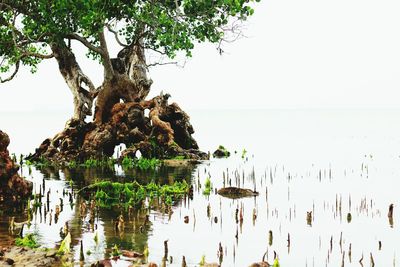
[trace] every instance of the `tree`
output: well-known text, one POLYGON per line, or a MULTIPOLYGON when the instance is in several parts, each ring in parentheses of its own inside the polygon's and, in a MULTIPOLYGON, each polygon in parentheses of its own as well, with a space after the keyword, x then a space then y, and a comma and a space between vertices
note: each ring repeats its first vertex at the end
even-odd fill
POLYGON ((94 122, 97 128, 104 124, 109 123, 117 104, 122 100, 126 103, 137 103, 144 109, 149 108, 152 127, 160 130, 164 137, 157 137, 159 143, 171 145, 174 141, 174 132, 170 125, 161 118, 167 106, 168 94, 147 101, 145 100, 150 90, 152 81, 148 76, 148 66, 155 64, 146 62, 146 53, 151 51, 172 59, 182 52, 189 58, 195 43, 206 42, 217 43, 221 53, 221 43, 231 37, 235 38, 239 33, 236 22, 244 20, 254 12, 250 5, 253 0, 104 0, 0 0, 0 73, 9 75, 0 79, 1 83, 14 79, 21 66, 29 67, 35 73, 41 61, 53 58, 57 60, 60 71, 74 97, 74 107, 73 124, 84 125, 86 116, 91 115, 93 102, 96 98, 94 122), (101 85, 96 87, 88 76, 81 69, 71 46, 71 42, 78 42, 87 47, 87 56, 100 62, 104 70, 104 79, 101 85), (108 48, 109 34, 121 48, 116 58, 112 58, 108 48))

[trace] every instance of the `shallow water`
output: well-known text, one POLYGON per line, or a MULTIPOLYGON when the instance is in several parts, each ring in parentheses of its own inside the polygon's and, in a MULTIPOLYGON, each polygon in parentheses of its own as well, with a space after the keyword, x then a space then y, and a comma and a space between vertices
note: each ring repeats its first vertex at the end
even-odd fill
MULTIPOLYGON (((399 260, 400 250, 397 244, 400 237, 397 224, 399 220, 397 187, 400 171, 400 111, 386 110, 373 111, 369 110, 325 111, 310 110, 258 111, 238 111, 206 111, 190 112, 200 147, 207 151, 215 149, 221 143, 234 154, 228 159, 214 159, 204 162, 193 168, 176 170, 161 168, 156 172, 141 173, 105 172, 97 170, 74 171, 42 170, 23 168, 23 175, 34 182, 37 193, 45 178, 45 193, 51 188, 49 208, 54 210, 63 191, 70 192, 98 179, 127 180, 136 179, 143 183, 150 180, 170 184, 175 180, 185 179, 195 186, 193 199, 185 198, 175 203, 170 214, 153 202, 147 210, 134 212, 130 217, 124 212, 126 227, 123 233, 117 233, 114 229, 114 222, 121 211, 100 209, 94 226, 89 225, 87 214, 80 214, 79 205, 82 200, 77 194, 74 198, 75 206, 71 207, 68 203, 69 196, 65 194, 63 210, 56 224, 53 212, 50 226, 50 213, 33 215, 29 231, 37 233, 43 246, 53 247, 60 243, 59 230, 67 220, 72 231, 75 259, 79 265, 79 241, 83 240, 85 252, 90 250, 90 255, 85 254, 86 264, 107 256, 115 243, 120 248, 142 252, 147 245, 149 252, 149 260, 161 264, 164 253, 164 240, 168 240, 168 257, 167 266, 180 266, 183 254, 189 266, 197 266, 204 254, 207 262, 219 262, 218 249, 220 242, 224 253, 221 266, 247 266, 253 262, 260 261, 266 250, 268 262, 272 262, 274 251, 278 254, 281 266, 341 266, 342 259, 345 266, 361 266, 359 260, 363 256, 363 266, 370 266, 370 253, 377 266, 394 266, 399 260), (214 189, 229 185, 259 190, 260 196, 233 200, 214 194, 205 197, 198 185, 203 185, 207 177, 211 178, 214 189), (393 225, 389 221, 387 215, 390 203, 394 204, 393 225), (242 210, 243 221, 236 220, 236 209, 242 210), (151 222, 142 228, 147 213, 151 222), (96 230, 99 236, 98 244, 93 240, 96 230), (311 221, 307 223, 307 214, 312 211, 311 221), (184 223, 184 216, 189 216, 189 223, 184 223), (245 157, 241 157, 243 148, 247 150, 245 157), (347 220, 348 212, 352 215, 351 221, 347 220), (348 250, 351 243, 351 258, 348 250)), ((29 141, 23 131, 24 117, 15 115, 13 119, 1 117, 0 124, 6 131, 13 127, 11 152, 28 154, 36 145, 36 141, 55 134, 40 128, 29 141), (15 119, 21 123, 11 124, 15 119)), ((0 217, 0 238, 7 235, 8 210, 0 217)), ((19 212, 18 221, 27 217, 19 212)), ((48 118, 44 114, 38 118, 48 118)))

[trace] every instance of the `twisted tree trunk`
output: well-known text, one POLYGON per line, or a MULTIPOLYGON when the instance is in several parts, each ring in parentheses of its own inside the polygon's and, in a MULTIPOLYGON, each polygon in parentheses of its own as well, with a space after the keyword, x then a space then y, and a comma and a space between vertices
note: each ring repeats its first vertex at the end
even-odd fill
POLYGON ((74 55, 70 49, 64 43, 58 44, 53 43, 51 47, 54 55, 58 63, 59 69, 65 81, 73 94, 74 110, 73 118, 79 121, 83 121, 86 116, 92 115, 93 98, 96 92, 96 88, 88 77, 82 71, 74 55), (89 90, 89 92, 81 86, 85 83, 89 90))
MULTIPOLYGON (((122 100, 125 102, 141 102, 146 98, 150 90, 152 80, 147 77, 147 66, 143 47, 142 47, 140 43, 131 45, 124 48, 119 52, 117 58, 110 59, 113 69, 113 76, 110 78, 105 80, 97 97, 95 111, 95 123, 100 124, 107 121, 110 117, 111 110, 113 106, 122 100)), ((108 72, 106 68, 105 73, 108 72)))
POLYGON ((135 157, 138 150, 146 158, 171 158, 177 156, 183 156, 190 159, 206 159, 208 155, 198 150, 197 142, 190 136, 194 133, 193 128, 189 121, 189 116, 176 104, 168 104, 169 95, 162 94, 149 100, 145 100, 151 88, 152 81, 147 74, 147 66, 143 44, 140 40, 125 47, 118 53, 117 58, 110 58, 107 49, 107 45, 104 36, 101 32, 99 36, 100 42, 99 52, 102 57, 104 69, 104 80, 101 86, 96 90, 87 76, 83 74, 73 54, 67 46, 53 45, 52 50, 59 64, 60 71, 74 95, 75 110, 74 119, 68 122, 64 130, 53 138, 45 140, 30 158, 32 160, 46 159, 53 162, 66 163, 73 160, 81 162, 89 158, 100 158, 112 156, 117 145, 124 143, 127 147, 126 151, 122 152, 123 156, 135 157), (84 123, 85 116, 90 115, 93 98, 96 98, 94 122, 84 123), (82 82, 89 87, 89 91, 82 88, 82 82), (145 117, 145 109, 149 109, 149 116, 145 117))

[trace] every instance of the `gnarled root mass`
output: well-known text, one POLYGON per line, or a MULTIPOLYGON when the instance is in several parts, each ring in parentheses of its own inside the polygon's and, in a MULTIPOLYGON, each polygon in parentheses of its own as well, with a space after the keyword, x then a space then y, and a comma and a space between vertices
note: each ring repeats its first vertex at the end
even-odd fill
POLYGON ((195 132, 189 121, 189 117, 176 103, 168 104, 169 95, 162 94, 150 100, 137 102, 118 103, 114 104, 109 115, 103 118, 100 124, 98 121, 87 123, 72 119, 68 121, 64 130, 52 139, 46 139, 29 159, 34 161, 44 159, 61 165, 73 161, 82 162, 90 158, 99 159, 112 156, 117 145, 126 144, 126 149, 121 152, 121 158, 127 156, 134 159, 138 150, 145 158, 173 158, 178 156, 190 159, 207 159, 209 155, 198 150, 198 145, 191 135, 195 132), (149 109, 149 116, 145 117, 145 109, 149 109))
POLYGON ((7 148, 10 142, 8 135, 0 130, 0 202, 15 202, 27 197, 31 194, 32 190, 32 183, 24 179, 18 175, 18 171, 19 167, 10 157, 7 148))

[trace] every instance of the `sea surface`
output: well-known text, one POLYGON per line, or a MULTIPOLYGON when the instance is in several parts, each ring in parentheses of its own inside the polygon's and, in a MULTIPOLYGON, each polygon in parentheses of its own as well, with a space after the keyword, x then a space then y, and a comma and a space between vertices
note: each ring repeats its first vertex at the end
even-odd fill
MULTIPOLYGON (((149 253, 148 260, 163 265, 164 241, 168 239, 168 257, 165 266, 180 266, 184 255, 188 266, 198 266, 204 255, 206 262, 221 262, 222 266, 247 266, 258 261, 266 254, 265 259, 272 264, 275 251, 281 266, 343 266, 360 266, 361 257, 364 266, 369 266, 372 258, 376 266, 396 266, 400 260, 399 201, 400 157, 400 110, 294 110, 200 110, 188 111, 195 130, 195 137, 201 149, 212 152, 221 144, 231 152, 230 158, 212 159, 191 168, 160 168, 153 172, 126 173, 117 167, 111 172, 99 170, 46 170, 25 166, 21 170, 23 175, 34 183, 37 193, 45 180, 46 190, 52 189, 47 214, 34 214, 28 232, 36 232, 41 246, 54 247, 61 243, 59 231, 67 220, 71 228, 76 263, 79 267, 79 246, 82 239, 86 254, 84 266, 107 257, 115 243, 121 249, 143 251, 147 246, 149 253), (101 179, 124 181, 139 180, 170 184, 177 180, 185 180, 194 185, 193 199, 186 197, 174 204, 171 212, 167 212, 155 204, 129 215, 122 211, 126 222, 125 232, 115 232, 114 223, 121 211, 100 209, 96 217, 96 229, 89 224, 87 214, 81 214, 79 207, 83 199, 74 194, 75 205, 65 205, 57 221, 51 212, 63 197, 68 204, 68 196, 63 196, 62 192, 75 192, 89 182, 101 179), (228 199, 213 192, 225 185, 238 186, 258 191, 260 196, 240 199, 228 199), (209 197, 203 194, 203 185, 209 176, 214 190, 209 197), (388 219, 389 204, 394 204, 393 220, 388 219), (241 214, 243 219, 236 220, 236 209, 241 214), (218 252, 220 243, 223 249, 222 260, 218 252), (147 214, 150 222, 143 227, 147 214), (97 231, 99 242, 93 240, 97 231), (189 222, 185 223, 184 216, 189 216, 189 222)), ((11 139, 9 150, 17 155, 31 153, 45 138, 53 136, 62 129, 69 116, 66 112, 0 113, 0 129, 8 133, 11 139)), ((16 216, 17 221, 26 219, 26 214, 3 210, 0 219, 0 239, 9 240, 7 222, 10 216, 16 216)), ((116 261, 115 266, 128 266, 128 261, 116 261)))

